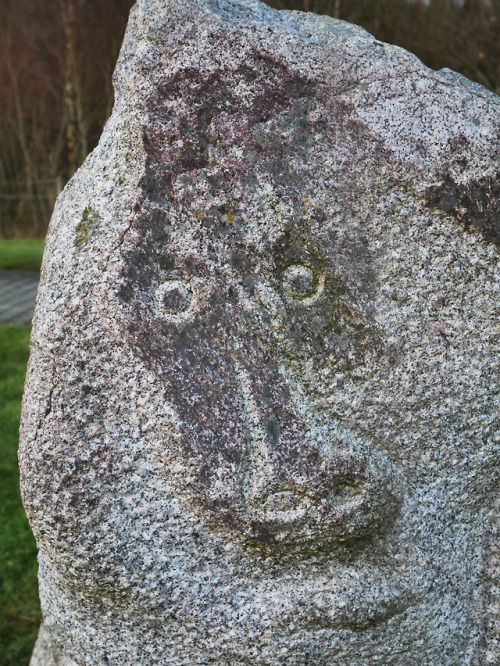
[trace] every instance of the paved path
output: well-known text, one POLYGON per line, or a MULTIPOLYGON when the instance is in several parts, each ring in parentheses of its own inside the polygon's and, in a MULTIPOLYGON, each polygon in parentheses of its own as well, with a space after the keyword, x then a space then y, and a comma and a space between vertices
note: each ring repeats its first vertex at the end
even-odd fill
POLYGON ((15 324, 30 324, 32 319, 39 278, 38 272, 13 271, 0 271, 0 324, 8 323, 15 324))

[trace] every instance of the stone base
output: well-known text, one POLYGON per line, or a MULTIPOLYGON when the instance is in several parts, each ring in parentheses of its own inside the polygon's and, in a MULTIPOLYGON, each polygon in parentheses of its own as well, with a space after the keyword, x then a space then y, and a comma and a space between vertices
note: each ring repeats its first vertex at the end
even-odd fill
POLYGON ((44 624, 42 623, 30 662, 30 666, 78 666, 76 662, 69 657, 65 656, 59 647, 55 646, 48 633, 44 624))

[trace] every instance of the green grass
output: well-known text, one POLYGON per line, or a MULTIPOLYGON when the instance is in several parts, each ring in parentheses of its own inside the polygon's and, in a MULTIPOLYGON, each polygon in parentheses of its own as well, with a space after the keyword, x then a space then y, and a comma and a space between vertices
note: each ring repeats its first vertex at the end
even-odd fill
POLYGON ((37 239, 27 239, 25 240, 0 240, 0 270, 20 270, 35 271, 40 269, 44 246, 44 241, 37 239))
POLYGON ((37 580, 36 547, 20 499, 17 457, 18 433, 22 393, 28 355, 30 328, 22 326, 2 325, 0 329, 0 542, 0 665, 5 666, 22 666, 28 664, 40 620, 37 580))

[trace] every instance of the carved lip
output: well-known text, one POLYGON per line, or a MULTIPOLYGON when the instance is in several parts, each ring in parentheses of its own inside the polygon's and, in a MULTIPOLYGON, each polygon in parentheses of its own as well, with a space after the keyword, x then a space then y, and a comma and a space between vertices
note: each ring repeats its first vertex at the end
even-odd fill
POLYGON ((374 561, 357 564, 345 562, 327 566, 320 574, 318 568, 310 573, 294 575, 291 587, 287 569, 282 576, 268 578, 259 590, 258 597, 261 607, 268 607, 272 615, 276 596, 281 600, 279 615, 276 619, 283 632, 334 630, 340 629, 357 632, 387 621, 422 603, 432 584, 430 577, 421 571, 418 565, 405 557, 396 561, 386 554, 382 563, 377 556, 374 561))
POLYGON ((366 592, 365 600, 358 605, 342 599, 339 603, 324 607, 319 604, 313 602, 302 610, 304 622, 301 628, 306 628, 310 631, 318 631, 329 628, 334 629, 344 629, 356 632, 362 631, 372 626, 386 622, 392 618, 402 614, 408 609, 421 603, 423 598, 423 590, 407 589, 399 591, 385 592, 379 599, 366 592))

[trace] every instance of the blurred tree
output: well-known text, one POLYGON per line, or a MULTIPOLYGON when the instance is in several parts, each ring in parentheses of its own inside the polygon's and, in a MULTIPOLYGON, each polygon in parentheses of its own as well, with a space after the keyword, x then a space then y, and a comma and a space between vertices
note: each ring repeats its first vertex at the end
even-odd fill
POLYGON ((2 0, 0 12, 0 236, 44 235, 54 199, 60 187, 72 174, 97 142, 104 123, 110 112, 113 100, 111 76, 122 39, 132 0, 2 0))

